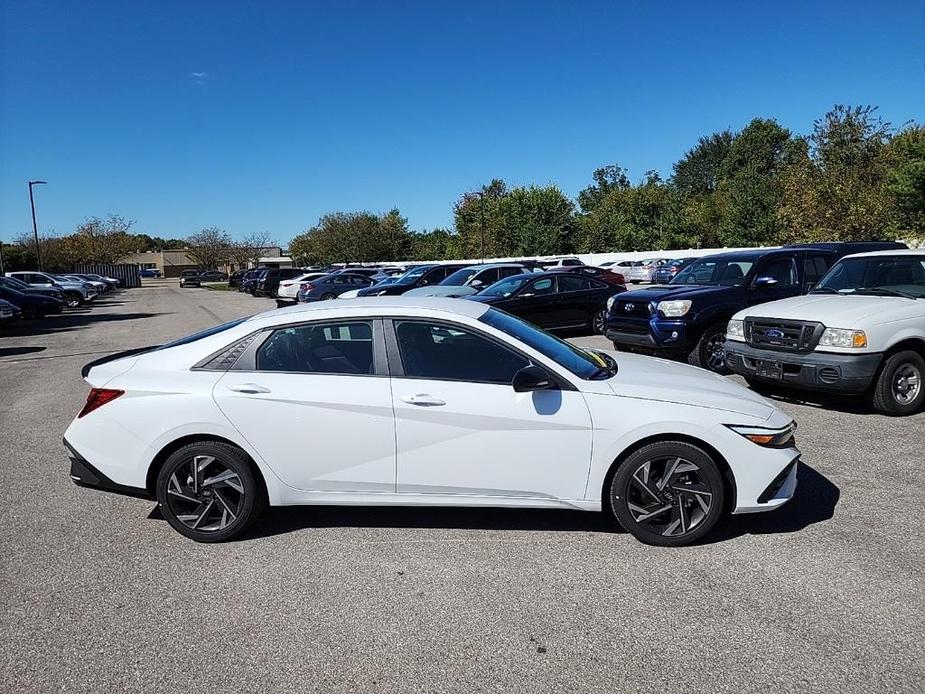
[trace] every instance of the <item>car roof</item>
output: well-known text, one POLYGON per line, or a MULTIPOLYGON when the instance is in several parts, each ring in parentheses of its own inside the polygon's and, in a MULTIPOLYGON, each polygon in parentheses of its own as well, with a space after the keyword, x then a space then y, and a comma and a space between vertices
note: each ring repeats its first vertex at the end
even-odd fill
POLYGON ((921 248, 917 249, 906 249, 886 250, 874 251, 852 254, 843 257, 847 258, 870 257, 899 256, 921 256, 925 257, 925 248, 921 248))
POLYGON ((359 314, 372 317, 388 315, 400 312, 422 310, 458 315, 477 319, 491 307, 483 303, 461 299, 426 297, 383 296, 381 297, 360 297, 348 299, 339 299, 334 302, 322 302, 302 304, 271 310, 251 317, 244 322, 256 321, 274 323, 299 322, 312 319, 312 314, 326 314, 352 316, 359 314))

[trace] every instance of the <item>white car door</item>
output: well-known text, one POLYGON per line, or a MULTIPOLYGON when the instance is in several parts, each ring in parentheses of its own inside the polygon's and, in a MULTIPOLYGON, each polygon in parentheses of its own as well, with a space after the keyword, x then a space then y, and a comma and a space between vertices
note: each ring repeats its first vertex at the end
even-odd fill
POLYGON ((397 487, 398 493, 440 494, 571 499, 584 498, 591 453, 591 418, 581 393, 573 390, 548 390, 518 393, 510 386, 514 373, 531 362, 525 356, 468 327, 424 319, 393 320, 394 334, 385 329, 389 340, 398 460, 397 487))
POLYGON ((395 437, 390 385, 386 370, 379 321, 342 319, 289 326, 272 331, 255 352, 247 370, 236 369, 226 372, 213 389, 213 396, 220 409, 286 485, 302 490, 346 492, 395 492, 395 437))

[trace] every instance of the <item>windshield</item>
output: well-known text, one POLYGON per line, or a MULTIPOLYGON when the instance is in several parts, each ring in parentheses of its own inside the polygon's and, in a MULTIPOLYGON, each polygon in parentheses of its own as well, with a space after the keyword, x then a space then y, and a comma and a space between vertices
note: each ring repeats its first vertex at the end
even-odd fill
POLYGON ((451 286, 463 286, 478 272, 480 268, 464 268, 449 275, 446 279, 439 283, 440 285, 451 286))
POLYGON ((8 286, 18 289, 27 289, 32 288, 28 284, 16 278, 12 277, 0 277, 0 283, 5 284, 8 286))
POLYGON ((404 283, 412 281, 417 279, 424 275, 433 266, 420 266, 409 270, 399 277, 399 282, 404 283))
POLYGON ((925 298, 925 254, 917 255, 873 256, 841 259, 820 281, 812 293, 827 293, 875 295, 879 294, 905 296, 913 298, 925 298))
POLYGON ((477 293, 482 296, 508 297, 514 293, 526 282, 531 279, 531 275, 525 274, 510 277, 496 282, 477 293))
POLYGON ((543 354, 582 379, 589 380, 608 378, 616 372, 616 363, 594 353, 589 352, 550 334, 521 319, 497 309, 491 308, 479 318, 480 321, 505 333, 543 354))
POLYGON ((737 256, 721 257, 704 258, 693 262, 681 271, 671 280, 670 284, 741 286, 754 263, 752 258, 737 256))

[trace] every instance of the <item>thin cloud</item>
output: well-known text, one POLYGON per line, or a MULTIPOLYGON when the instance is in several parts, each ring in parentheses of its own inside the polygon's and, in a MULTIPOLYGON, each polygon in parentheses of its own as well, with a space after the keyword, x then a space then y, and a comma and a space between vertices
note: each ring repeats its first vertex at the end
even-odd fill
POLYGON ((190 75, 197 83, 202 84, 208 79, 209 75, 208 73, 203 71, 201 72, 194 72, 196 71, 190 73, 190 75))

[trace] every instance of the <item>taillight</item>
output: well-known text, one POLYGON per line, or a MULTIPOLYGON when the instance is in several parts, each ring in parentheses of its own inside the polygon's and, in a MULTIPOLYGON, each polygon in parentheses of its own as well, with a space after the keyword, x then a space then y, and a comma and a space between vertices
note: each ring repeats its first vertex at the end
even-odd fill
POLYGON ((81 418, 124 394, 123 390, 100 388, 92 388, 88 396, 85 404, 77 416, 77 418, 81 418))
POLYGON ((313 285, 310 283, 301 283, 300 285, 300 289, 305 291, 309 291, 313 289, 313 285))

